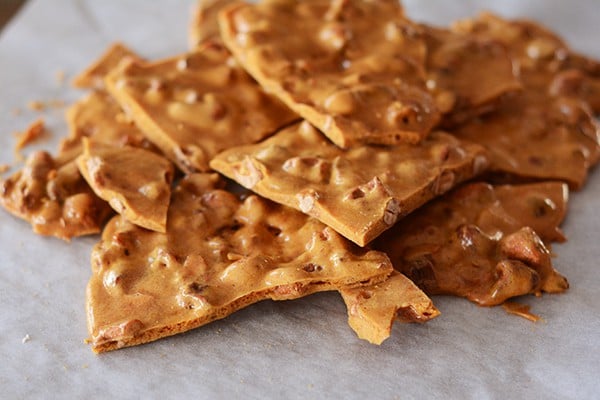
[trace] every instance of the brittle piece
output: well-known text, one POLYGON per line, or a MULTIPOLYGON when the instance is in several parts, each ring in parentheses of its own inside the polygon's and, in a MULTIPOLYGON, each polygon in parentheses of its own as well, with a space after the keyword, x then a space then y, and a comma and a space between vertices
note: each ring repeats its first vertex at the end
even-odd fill
POLYGON ((405 274, 428 294, 448 294, 464 297, 481 305, 490 306, 499 304, 512 297, 532 293, 537 295, 542 292, 558 293, 568 289, 568 281, 552 268, 550 254, 542 240, 560 240, 564 239, 557 227, 564 216, 566 203, 566 186, 559 183, 546 183, 517 186, 494 187, 483 183, 465 185, 419 209, 377 240, 373 245, 388 254, 396 269, 405 274), (541 240, 534 229, 539 230, 541 240))
POLYGON ((128 117, 124 113, 120 107, 107 93, 100 91, 93 91, 87 96, 73 104, 67 112, 66 118, 69 128, 69 136, 60 141, 58 160, 65 162, 73 160, 82 153, 82 138, 89 138, 95 141, 115 146, 131 146, 156 151, 156 149, 128 117))
POLYGON ((416 143, 423 139, 441 118, 434 101, 423 85, 423 65, 426 54, 425 44, 415 24, 403 19, 403 11, 396 0, 369 1, 319 0, 313 1, 287 0, 283 1, 266 1, 256 4, 239 3, 228 8, 219 15, 222 38, 231 51, 253 77, 267 90, 280 98, 291 108, 320 129, 338 146, 347 147, 362 143, 394 144, 401 142, 416 143))
POLYGON ((44 235, 55 236, 64 240, 69 240, 73 237, 101 232, 102 225, 111 213, 110 208, 105 202, 96 197, 80 174, 74 161, 63 164, 57 163, 48 153, 41 151, 32 154, 27 160, 23 169, 17 172, 7 179, 0 182, 0 204, 9 212, 31 223, 34 232, 44 235))
POLYGON ((110 146, 84 139, 84 152, 77 160, 79 170, 90 186, 98 196, 108 202, 114 210, 136 225, 159 232, 165 232, 166 226, 167 211, 170 199, 171 187, 174 171, 170 161, 150 151, 127 146, 121 147, 110 146))
POLYGON ((454 30, 476 36, 497 40, 506 46, 516 60, 519 68, 522 82, 527 87, 545 92, 549 91, 551 95, 567 95, 581 99, 588 103, 596 114, 600 113, 600 63, 572 51, 560 37, 548 29, 532 21, 524 20, 508 20, 490 13, 483 13, 476 18, 459 21, 454 24, 454 30))
POLYGON ((392 325, 395 320, 403 322, 425 322, 436 317, 440 314, 431 301, 413 282, 398 272, 394 272, 388 279, 383 282, 368 286, 356 288, 349 288, 339 289, 346 304, 348 312, 348 323, 360 338, 379 345, 390 336, 392 325))
POLYGON ((432 198, 447 191, 459 183, 482 172, 488 164, 484 150, 480 146, 460 141, 445 133, 435 132, 418 146, 403 144, 391 147, 365 146, 344 150, 334 145, 306 121, 284 129, 270 138, 258 144, 238 147, 223 152, 210 162, 211 167, 250 189, 272 200, 298 209, 320 220, 362 247, 390 227, 400 218, 408 214, 432 198))
POLYGON ((586 105, 577 99, 563 97, 553 98, 529 92, 517 94, 508 99, 495 111, 456 128, 451 131, 456 137, 483 145, 489 151, 491 164, 490 171, 499 182, 549 180, 559 180, 567 182, 573 190, 581 188, 586 180, 588 169, 597 163, 600 157, 600 125, 593 116, 586 105))
POLYGON ((270 97, 236 64, 227 50, 217 45, 204 47, 194 52, 166 60, 147 64, 131 63, 114 71, 106 78, 107 88, 150 140, 170 159, 185 172, 208 171, 208 161, 220 151, 233 146, 256 142, 297 118, 290 110, 277 100, 270 97))
POLYGON ((519 80, 515 77, 513 64, 504 46, 494 40, 477 40, 471 35, 460 34, 444 29, 422 25, 421 28, 427 44, 426 80, 425 85, 434 97, 438 108, 445 116, 444 125, 452 125, 462 122, 489 111, 497 106, 498 101, 506 94, 518 91, 522 88, 519 80))
POLYGON ((98 60, 73 79, 72 85, 77 88, 100 89, 104 89, 104 79, 106 75, 123 61, 127 59, 139 61, 139 62, 143 61, 140 57, 127 47, 120 43, 114 43, 104 52, 98 60))
POLYGON ((221 41, 220 37, 219 28, 217 20, 217 14, 228 5, 232 4, 236 0, 197 0, 192 11, 192 16, 188 30, 189 45, 190 49, 194 49, 208 41, 221 41))
POLYGON ((241 308, 264 299, 286 300, 325 290, 335 290, 341 287, 374 284, 383 280, 392 272, 392 267, 385 253, 358 248, 315 219, 298 212, 252 195, 241 201, 231 193, 219 189, 218 175, 193 174, 184 178, 174 190, 169 211, 166 234, 147 231, 131 224, 119 216, 110 221, 92 255, 92 276, 87 289, 88 322, 93 350, 99 352, 144 343, 191 329, 224 317, 241 308))

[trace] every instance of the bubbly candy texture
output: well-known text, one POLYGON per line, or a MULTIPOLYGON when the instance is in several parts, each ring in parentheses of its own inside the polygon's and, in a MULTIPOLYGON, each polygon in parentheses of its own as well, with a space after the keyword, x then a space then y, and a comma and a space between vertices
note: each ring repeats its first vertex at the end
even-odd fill
POLYGON ((235 145, 257 142, 298 117, 284 105, 264 92, 245 71, 238 66, 227 50, 216 43, 183 55, 160 61, 144 64, 132 62, 121 66, 108 75, 106 84, 109 91, 147 137, 172 161, 184 172, 207 171, 209 160, 220 151, 235 145))
POLYGON ((127 146, 121 147, 110 146, 84 139, 84 153, 76 159, 79 170, 96 195, 108 202, 115 211, 122 215, 129 221, 144 228, 160 232, 165 232, 167 214, 174 171, 173 165, 165 158, 147 150, 127 146))
POLYGON ((320 220, 357 244, 364 246, 403 217, 429 200, 444 193, 461 182, 477 175, 485 170, 487 161, 484 150, 480 146, 460 141, 442 132, 432 133, 429 138, 418 145, 402 144, 394 146, 363 146, 345 150, 334 145, 306 121, 286 128, 259 144, 232 148, 218 155, 210 164, 213 168, 255 192, 272 200, 298 209, 320 220))
POLYGON ((173 191, 166 233, 151 232, 135 226, 119 216, 110 221, 92 255, 93 274, 87 289, 88 322, 93 350, 99 352, 142 343, 188 330, 226 316, 239 309, 263 299, 283 300, 296 298, 318 291, 373 284, 383 281, 390 275, 393 269, 386 255, 380 252, 358 248, 315 219, 294 210, 251 195, 242 200, 229 192, 217 188, 222 184, 217 175, 194 174, 184 177, 173 191))
POLYGON ((564 292, 568 287, 568 281, 552 267, 550 253, 542 239, 548 242, 565 239, 557 227, 563 219, 566 211, 567 191, 566 184, 551 182, 518 186, 493 186, 483 183, 467 184, 428 204, 403 220, 400 224, 376 240, 374 247, 387 253, 397 270, 404 273, 428 294, 445 294, 463 297, 484 306, 497 305, 512 297, 528 294, 553 293, 564 292))

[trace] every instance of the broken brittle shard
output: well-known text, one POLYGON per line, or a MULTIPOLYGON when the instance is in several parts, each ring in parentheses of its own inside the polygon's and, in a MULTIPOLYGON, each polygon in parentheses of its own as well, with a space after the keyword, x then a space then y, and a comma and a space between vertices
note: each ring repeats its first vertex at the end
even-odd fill
POLYGON ((509 20, 488 12, 471 19, 467 19, 455 22, 453 27, 454 31, 481 38, 496 40, 505 46, 515 60, 515 65, 518 69, 520 79, 527 89, 543 92, 555 96, 566 96, 579 99, 588 104, 596 115, 600 112, 600 62, 572 51, 566 43, 556 34, 547 28, 529 20, 509 20))
POLYGON ((263 91, 244 70, 239 67, 226 49, 216 43, 184 55, 151 63, 126 63, 108 75, 105 83, 110 93, 144 133, 160 150, 184 172, 207 171, 209 160, 219 152, 234 145, 253 143, 262 139, 298 117, 284 105, 263 91))
POLYGON ((312 1, 287 0, 283 1, 266 1, 256 4, 238 3, 227 8, 220 14, 221 38, 243 66, 260 84, 317 127, 337 145, 346 148, 366 143, 379 144, 415 143, 421 141, 438 124, 442 115, 448 116, 447 120, 457 122, 486 111, 504 94, 521 88, 514 74, 511 61, 504 47, 493 41, 476 39, 471 36, 418 24, 406 19, 397 1, 322 0, 312 1))
POLYGON ((58 163, 48 152, 40 151, 29 156, 23 168, 5 180, 0 181, 0 204, 10 213, 31 223, 34 232, 43 235, 54 236, 69 241, 72 237, 98 233, 111 213, 110 207, 96 196, 89 187, 78 171, 75 161, 71 161, 64 164, 58 163))
POLYGON ((211 163, 211 167, 259 194, 272 200, 298 209, 320 220, 357 244, 364 246, 395 223, 400 218, 408 214, 429 200, 444 193, 461 182, 471 178, 484 171, 487 164, 485 152, 480 146, 460 141, 450 135, 440 132, 433 133, 419 145, 402 144, 395 146, 365 146, 344 150, 331 143, 307 121, 288 127, 259 144, 232 148, 218 155, 211 163))
POLYGON ((221 41, 217 17, 218 13, 223 9, 237 0, 197 0, 193 7, 192 14, 188 29, 188 41, 190 50, 206 44, 209 41, 221 41))
POLYGON ((219 15, 222 38, 227 46, 250 74, 267 90, 280 98, 291 108, 317 127, 339 146, 348 147, 363 143, 391 144, 401 142, 420 142, 440 119, 433 97, 420 85, 422 74, 420 62, 425 56, 425 47, 421 38, 411 36, 414 25, 403 19, 403 11, 397 1, 389 0, 375 2, 327 0, 308 2, 291 0, 282 2, 268 1, 258 4, 236 3, 219 15))
POLYGON ((531 93, 522 93, 509 98, 495 111, 450 130, 456 137, 480 144, 490 152, 490 175, 498 182, 507 182, 557 180, 567 182, 572 189, 580 189, 585 183, 589 169, 600 161, 600 126, 585 104, 577 100, 565 97, 553 98, 545 95, 541 96, 531 93))
POLYGON ((554 182, 516 186, 502 186, 496 187, 483 183, 467 184, 428 204, 406 218, 399 224, 376 240, 373 247, 387 252, 396 269, 406 275, 428 294, 446 294, 464 297, 483 306, 497 305, 512 297, 528 294, 557 293, 565 291, 568 287, 568 281, 552 267, 551 254, 543 241, 565 240, 558 228, 565 214, 567 195, 566 185, 554 182))
POLYGON ((120 147, 107 145, 84 139, 83 143, 84 151, 82 155, 77 158, 77 164, 80 172, 97 196, 108 202, 114 210, 136 225, 159 232, 165 232, 167 213, 169 203, 174 170, 172 163, 164 157, 144 149, 126 146, 120 147))
POLYGON ((124 45, 120 43, 113 43, 100 57, 100 58, 73 79, 73 86, 82 89, 91 89, 102 90, 105 88, 104 79, 108 73, 117 67, 123 61, 128 60, 140 62, 144 60, 124 45))
POLYGON ((389 278, 382 282, 367 286, 355 288, 343 288, 339 290, 347 307, 348 315, 348 323, 357 334, 359 338, 366 340, 373 344, 380 344, 390 336, 392 326, 394 321, 407 322, 425 322, 436 317, 440 314, 432 302, 410 279, 398 272, 394 272, 389 278))
POLYGON ((69 128, 69 135, 60 142, 57 158, 62 162, 72 161, 83 152, 82 138, 88 138, 98 142, 114 146, 130 146, 154 151, 158 151, 152 144, 124 113, 119 105, 104 91, 93 91, 73 104, 67 111, 66 118, 69 128))
POLYGON ((92 276, 87 289, 88 322, 93 350, 99 352, 144 343, 191 329, 224 317, 239 309, 264 299, 284 300, 296 298, 319 291, 375 284, 386 279, 393 269, 385 253, 358 248, 318 221, 294 210, 251 195, 242 200, 229 192, 217 188, 223 184, 217 175, 193 174, 182 179, 173 192, 166 233, 153 232, 139 228, 119 216, 110 221, 92 255, 92 276))

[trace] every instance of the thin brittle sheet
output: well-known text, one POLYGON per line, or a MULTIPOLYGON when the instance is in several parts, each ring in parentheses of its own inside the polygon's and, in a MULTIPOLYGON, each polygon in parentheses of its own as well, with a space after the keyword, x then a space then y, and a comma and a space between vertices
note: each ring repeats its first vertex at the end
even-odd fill
POLYGON ((250 189, 272 200, 300 210, 319 219, 359 245, 364 246, 399 220, 432 198, 444 193, 461 182, 476 176, 485 170, 487 161, 483 147, 462 141, 442 132, 435 132, 418 146, 407 144, 387 147, 377 146, 364 146, 346 150, 341 149, 330 142, 307 121, 286 128, 259 144, 232 148, 220 154, 211 161, 211 167, 250 189))

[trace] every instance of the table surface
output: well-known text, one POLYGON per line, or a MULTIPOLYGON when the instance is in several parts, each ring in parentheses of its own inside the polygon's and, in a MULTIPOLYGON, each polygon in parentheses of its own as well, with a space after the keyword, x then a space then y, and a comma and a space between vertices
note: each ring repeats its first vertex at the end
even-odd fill
MULTIPOLYGON (((0 211, 0 398, 80 398, 84 396, 122 398, 190 396, 197 398, 423 398, 436 399, 459 398, 598 398, 597 384, 600 373, 600 316, 598 259, 600 175, 596 170, 584 191, 572 194, 568 218, 563 227, 570 241, 555 247, 555 267, 569 278, 572 287, 566 294, 521 298, 544 318, 537 324, 507 314, 500 308, 481 308, 461 299, 446 297, 433 298, 443 315, 425 325, 395 325, 392 336, 380 347, 358 340, 347 325, 345 307, 337 293, 325 293, 290 302, 262 302, 200 329, 150 344, 95 356, 83 342, 87 335, 84 306, 84 288, 90 275, 89 254, 98 237, 73 240, 70 244, 34 235, 27 224, 0 211)), ((186 30, 191 1, 172 0, 148 1, 31 0, 0 34, 0 164, 13 162, 14 133, 42 115, 53 133, 52 139, 33 148, 54 149, 58 138, 66 133, 62 108, 38 112, 26 109, 28 101, 61 99, 69 103, 83 94, 56 81, 58 70, 72 77, 114 41, 121 40, 148 58, 164 57, 186 51, 186 30)), ((561 32, 579 50, 600 58, 599 33, 600 20, 595 1, 494 1, 493 8, 507 16, 527 16, 541 20, 561 32)), ((405 0, 409 14, 421 20, 439 23, 478 12, 486 2, 473 0, 459 2, 405 0)))

